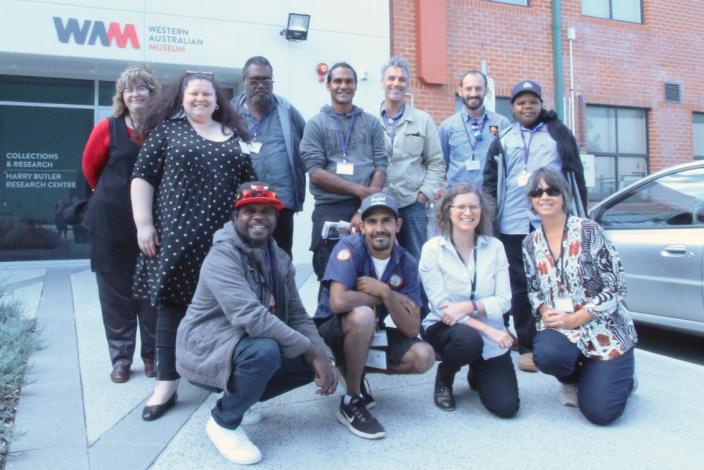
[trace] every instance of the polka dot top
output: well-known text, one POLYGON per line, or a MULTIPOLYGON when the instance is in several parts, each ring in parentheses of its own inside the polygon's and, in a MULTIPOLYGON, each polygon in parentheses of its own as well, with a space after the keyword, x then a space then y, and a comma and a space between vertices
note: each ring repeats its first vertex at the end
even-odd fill
POLYGON ((229 220, 237 188, 243 182, 256 180, 256 175, 249 156, 242 153, 236 135, 223 142, 211 141, 199 135, 185 118, 166 121, 150 133, 139 154, 132 177, 144 179, 154 187, 153 218, 160 241, 156 257, 148 258, 141 253, 137 263, 134 280, 134 291, 137 296, 150 299, 153 304, 164 302, 189 304, 194 293, 201 265, 211 245, 213 234, 229 220))

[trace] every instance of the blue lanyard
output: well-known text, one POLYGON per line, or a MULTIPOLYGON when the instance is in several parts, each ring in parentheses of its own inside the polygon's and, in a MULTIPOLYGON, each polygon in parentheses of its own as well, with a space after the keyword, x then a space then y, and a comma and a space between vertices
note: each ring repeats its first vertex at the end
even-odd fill
POLYGON ((394 116, 390 117, 388 113, 384 107, 383 101, 381 105, 381 110, 380 114, 384 122, 385 131, 393 143, 395 136, 398 122, 403 115, 405 111, 405 103, 401 108, 398 113, 394 116))
POLYGON ((525 169, 527 170, 531 143, 534 135, 538 130, 542 127, 543 123, 539 123, 533 130, 527 129, 525 130, 529 132, 529 138, 527 144, 523 133, 524 129, 519 125, 519 128, 524 150, 524 159, 525 169))
POLYGON ((481 126, 475 134, 475 139, 473 143, 467 124, 466 120, 463 118, 462 120, 464 128, 472 153, 472 160, 475 160, 475 150, 477 146, 479 141, 483 139, 483 130, 487 120, 487 116, 485 113, 484 115, 481 126))
POLYGON ((342 120, 341 120, 339 116, 335 115, 335 119, 338 125, 338 133, 337 131, 340 146, 342 153, 343 159, 346 159, 348 149, 356 119, 358 115, 356 112, 351 118, 351 123, 349 129, 345 133, 344 124, 342 120))

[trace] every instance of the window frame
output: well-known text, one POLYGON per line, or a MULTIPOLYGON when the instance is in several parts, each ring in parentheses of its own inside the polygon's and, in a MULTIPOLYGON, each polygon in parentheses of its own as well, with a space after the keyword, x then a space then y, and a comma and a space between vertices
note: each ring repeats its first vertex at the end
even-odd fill
POLYGON ((588 0, 581 0, 580 5, 580 14, 587 17, 604 19, 613 21, 617 21, 632 24, 644 24, 644 17, 643 0, 639 0, 640 9, 639 13, 640 19, 639 21, 633 21, 624 19, 614 18, 613 15, 613 4, 614 0, 608 0, 609 10, 609 17, 598 16, 586 14, 583 11, 582 5, 583 5, 585 1, 590 1, 588 0))
POLYGON ((696 123, 696 124, 700 124, 702 128, 702 132, 704 132, 704 112, 698 112, 694 111, 692 114, 692 146, 693 144, 692 152, 693 160, 704 160, 704 153, 700 154, 696 154, 695 141, 694 143, 695 133, 695 118, 700 117, 701 119, 701 123, 696 123))

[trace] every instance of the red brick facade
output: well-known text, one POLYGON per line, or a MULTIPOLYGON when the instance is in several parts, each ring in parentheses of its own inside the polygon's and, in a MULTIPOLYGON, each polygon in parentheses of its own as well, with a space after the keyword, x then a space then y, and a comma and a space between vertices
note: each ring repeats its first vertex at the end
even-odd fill
MULTIPOLYGON (((562 0, 562 26, 564 94, 569 94, 569 50, 566 33, 568 27, 575 28, 577 37, 574 43, 574 71, 576 92, 582 95, 586 104, 646 108, 648 113, 648 150, 651 171, 692 159, 692 112, 704 112, 704 33, 700 26, 704 23, 704 9, 692 7, 696 3, 684 0, 642 0, 643 24, 636 24, 581 15, 581 0, 562 0), (665 103, 664 98, 664 82, 678 83, 681 87, 681 104, 665 103)), ((543 85, 546 108, 554 108, 554 96, 551 0, 530 0, 528 8, 482 0, 446 0, 449 85, 425 85, 415 78, 416 48, 415 26, 416 0, 391 0, 391 51, 408 59, 412 68, 412 82, 416 106, 430 112, 438 123, 454 112, 454 95, 458 78, 467 70, 479 67, 481 60, 488 60, 490 74, 495 81, 497 96, 508 96, 512 85, 523 78, 534 79, 543 85)), ((583 122, 585 113, 578 113, 577 122, 583 122)))

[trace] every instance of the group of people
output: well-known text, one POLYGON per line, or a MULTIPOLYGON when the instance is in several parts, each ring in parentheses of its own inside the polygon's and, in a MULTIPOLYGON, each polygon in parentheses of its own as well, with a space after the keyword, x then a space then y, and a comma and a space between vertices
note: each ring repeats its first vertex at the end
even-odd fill
POLYGON ((162 91, 148 66, 129 66, 115 83, 114 116, 99 123, 88 140, 83 160, 84 175, 95 192, 90 200, 85 224, 92 236, 91 266, 96 275, 114 382, 129 380, 138 324, 145 375, 158 378, 141 416, 147 421, 157 419, 176 404, 179 377, 221 394, 206 426, 207 435, 224 458, 244 465, 258 462, 262 456, 240 425, 261 420, 251 405, 314 381, 319 395, 333 394, 340 374, 345 386, 336 419, 358 437, 378 440, 386 432, 369 410, 376 405, 365 377, 366 372, 397 374, 426 373, 439 358, 433 395, 436 407, 444 411, 454 411, 453 376, 468 364, 467 382, 490 412, 507 419, 519 411, 518 383, 510 352, 517 341, 521 371, 543 371, 561 381, 560 402, 578 407, 592 423, 607 424, 619 417, 635 384, 633 350, 637 335, 624 304, 625 286, 619 257, 598 225, 585 218, 587 195, 578 149, 572 133, 543 105, 540 85, 530 80, 517 83, 510 96, 516 124, 484 108, 488 79, 479 71, 470 71, 459 80, 458 93, 465 106, 437 129, 430 115, 406 103, 410 80, 408 63, 396 56, 382 68, 383 103, 374 115, 353 104, 358 79, 354 68, 343 61, 332 66, 325 79, 331 102, 307 122, 287 100, 273 93, 273 67, 265 57, 254 56, 243 67, 243 93, 229 101, 210 72, 188 70, 162 91), (314 271, 321 283, 318 308, 311 319, 299 298, 291 256, 294 214, 302 209, 307 173, 315 202, 310 246, 314 271), (353 234, 329 237, 326 222, 349 221, 353 234), (435 202, 438 234, 428 240, 428 203, 435 202), (509 332, 511 314, 517 338, 509 332))

